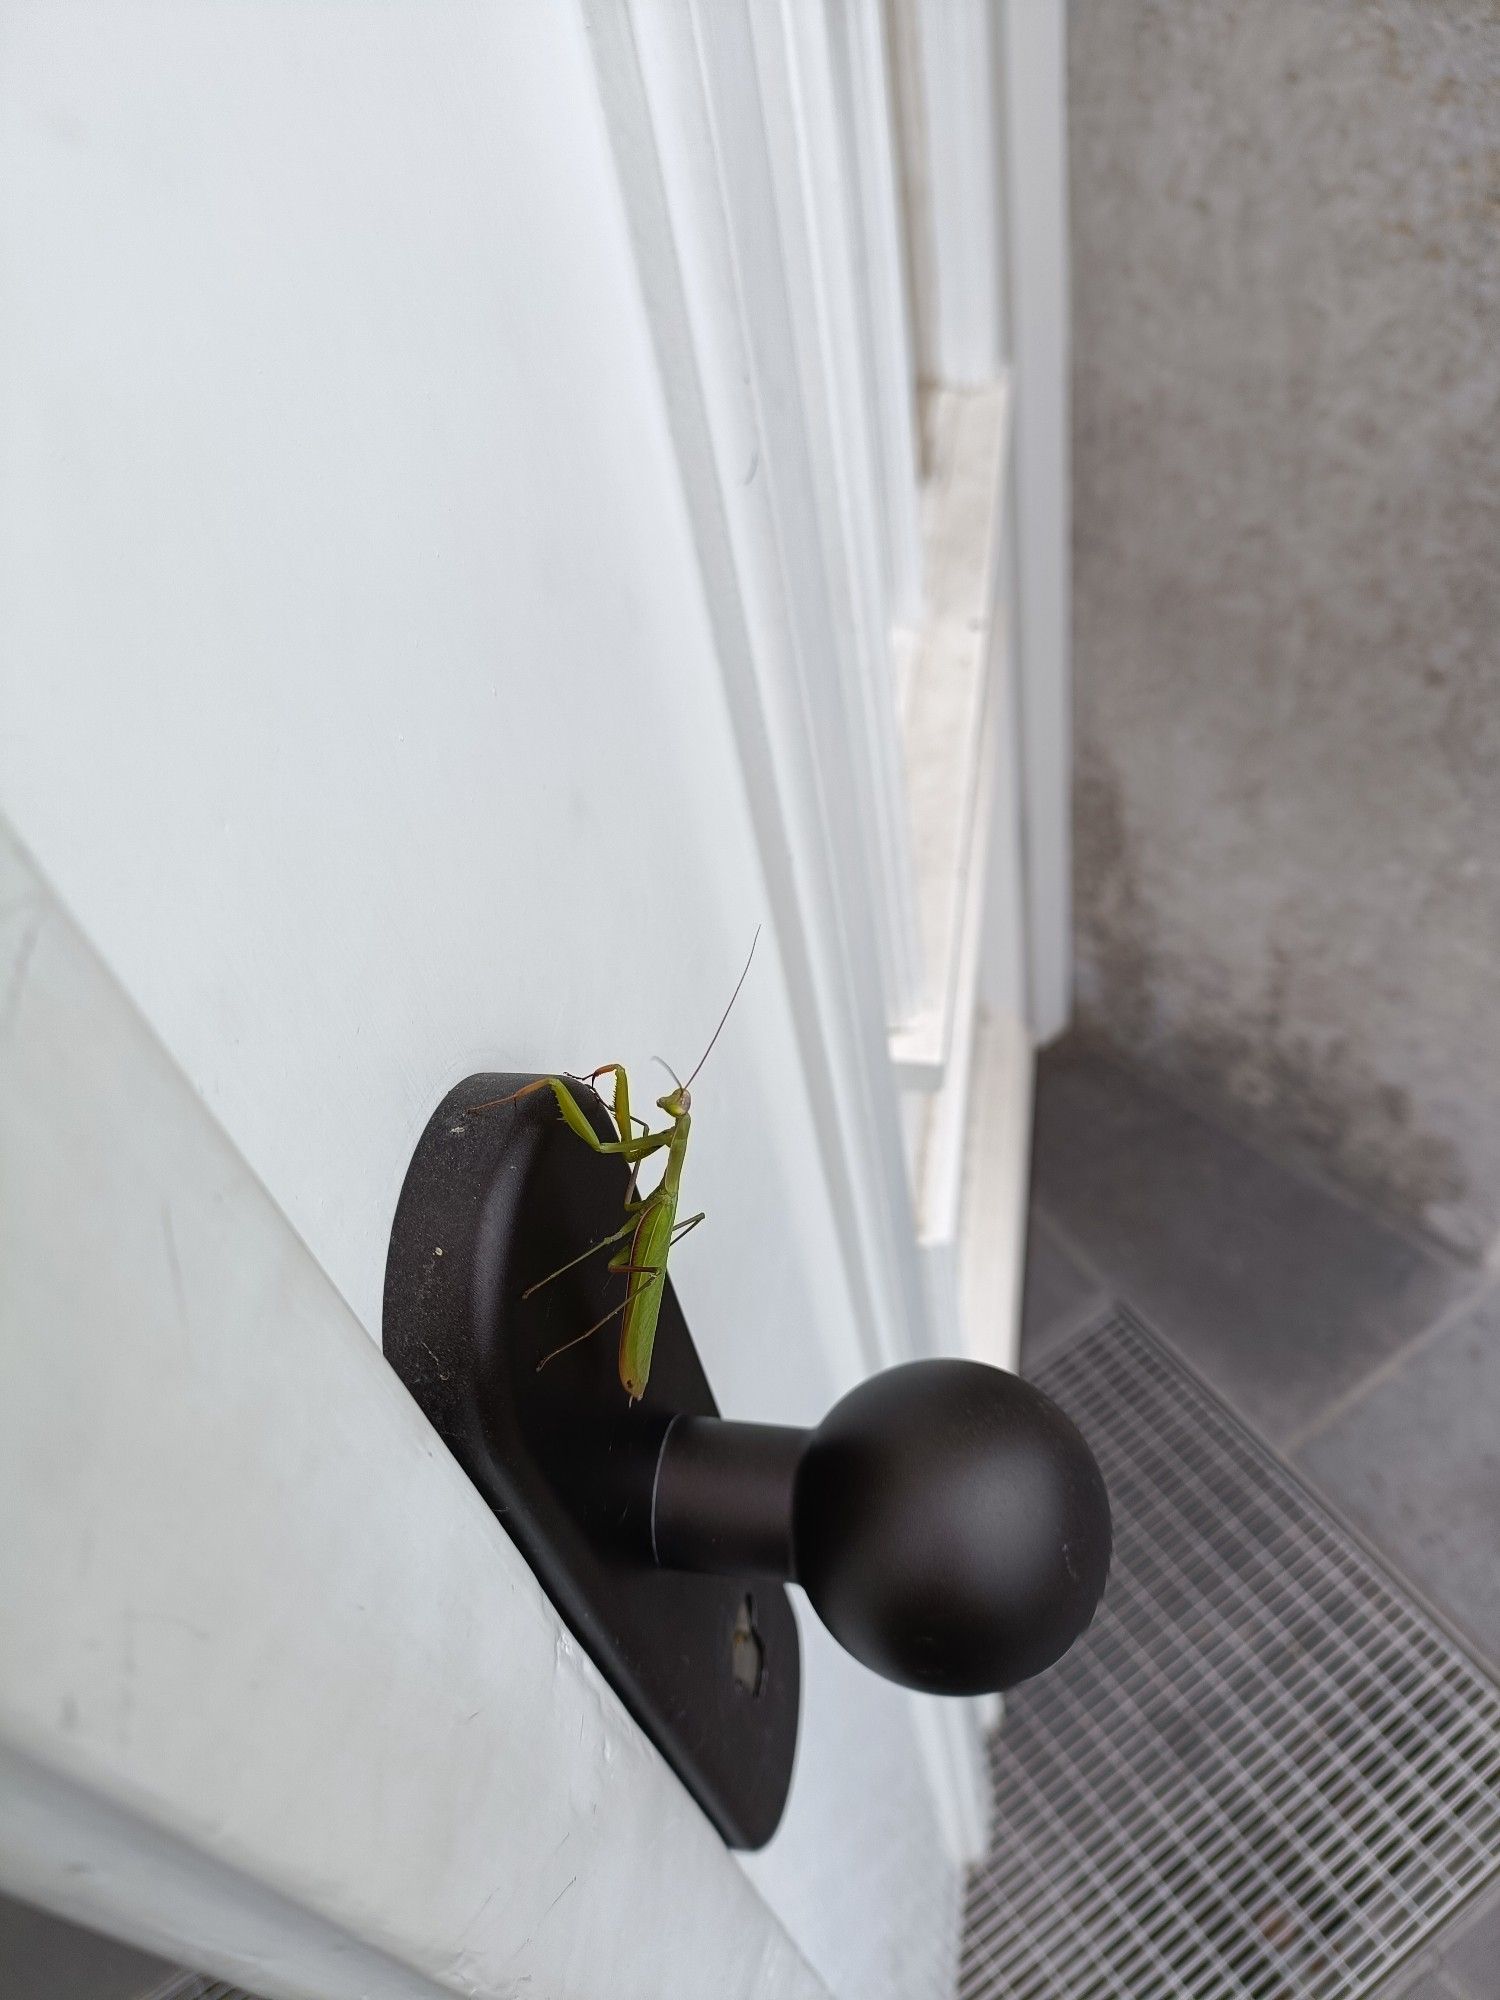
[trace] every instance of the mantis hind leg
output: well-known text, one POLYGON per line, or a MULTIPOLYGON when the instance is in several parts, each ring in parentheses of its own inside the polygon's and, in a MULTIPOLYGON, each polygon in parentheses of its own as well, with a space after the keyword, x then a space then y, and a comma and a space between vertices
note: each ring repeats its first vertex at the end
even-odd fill
MULTIPOLYGON (((632 1235, 636 1227, 636 1221, 633 1217, 619 1229, 600 1239, 573 1258, 567 1261, 524 1290, 521 1297, 529 1298, 559 1277, 627 1236, 632 1235)), ((608 1268, 614 1268, 613 1263, 608 1268)))
POLYGON ((541 1371, 550 1361, 580 1344, 625 1312, 631 1301, 627 1299, 613 1308, 581 1333, 571 1338, 552 1350, 537 1362, 537 1372, 541 1371))
MULTIPOLYGON (((583 1331, 549 1352, 537 1365, 538 1371, 554 1358, 581 1343, 622 1315, 640 1294, 633 1291, 628 1297, 583 1331)), ((522 1297, 528 1297, 560 1275, 626 1235, 633 1235, 639 1223, 633 1219, 620 1230, 604 1238, 527 1290, 522 1297)), ((645 1275, 662 1281, 665 1277, 665 1264, 658 1266, 636 1265, 627 1261, 629 1254, 627 1249, 611 1259, 606 1269, 617 1275, 645 1275)), ((669 1249, 705 1219, 705 1212, 700 1212, 676 1225, 669 1240, 669 1249)), ((653 1197, 638 1206, 647 1206, 653 1197)))
MULTIPOLYGON (((626 1201, 629 1218, 619 1229, 603 1237, 526 1289, 521 1296, 528 1298, 560 1276, 625 1238, 633 1237, 639 1225, 641 1212, 651 1206, 659 1197, 654 1193, 639 1201, 626 1201)), ((701 1213, 678 1225, 671 1236, 669 1246, 704 1218, 701 1213)), ((619 1252, 606 1268, 612 1272, 623 1272, 639 1268, 620 1262, 620 1257, 629 1252, 619 1252)))
MULTIPOLYGON (((665 1276, 666 1264, 636 1264, 628 1261, 629 1252, 619 1252, 606 1268, 615 1274, 665 1276)), ((706 1212, 700 1212, 674 1225, 666 1248, 671 1249, 706 1218, 706 1212)), ((617 1239, 609 1238, 596 1247, 604 1247, 604 1243, 617 1239)))

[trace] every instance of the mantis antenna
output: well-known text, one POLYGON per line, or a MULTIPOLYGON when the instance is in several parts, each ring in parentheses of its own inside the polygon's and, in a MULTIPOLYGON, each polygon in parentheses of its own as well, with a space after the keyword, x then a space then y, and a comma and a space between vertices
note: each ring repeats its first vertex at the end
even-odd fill
POLYGON ((682 1088, 689 1088, 700 1072, 723 1030, 748 974, 762 928, 758 925, 743 969, 721 1019, 701 1057, 682 1088))

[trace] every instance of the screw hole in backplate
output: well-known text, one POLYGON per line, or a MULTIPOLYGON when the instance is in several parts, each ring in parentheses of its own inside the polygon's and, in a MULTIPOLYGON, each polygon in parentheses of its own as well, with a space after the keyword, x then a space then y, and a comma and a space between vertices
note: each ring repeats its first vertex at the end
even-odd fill
POLYGON ((740 1605, 731 1637, 731 1662, 733 1679, 736 1690, 753 1698, 760 1696, 765 1680, 765 1648, 754 1622, 755 1609, 753 1596, 747 1593, 740 1605))

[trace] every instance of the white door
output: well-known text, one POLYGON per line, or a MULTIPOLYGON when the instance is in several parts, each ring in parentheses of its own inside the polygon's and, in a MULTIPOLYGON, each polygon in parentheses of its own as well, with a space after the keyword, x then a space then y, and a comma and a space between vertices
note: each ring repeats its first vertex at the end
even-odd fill
MULTIPOLYGON (((18 1892, 268 1993, 937 1993, 947 1976, 960 1862, 977 1829, 976 1718, 877 1683, 807 1622, 799 1768, 782 1832, 744 1865, 726 1851, 602 1683, 378 1355, 380 1288, 391 1213, 415 1139, 444 1091, 469 1071, 694 1060, 761 925, 754 973, 696 1095, 691 1204, 709 1211, 673 1271, 722 1408, 741 1417, 811 1422, 868 1367, 965 1338, 949 1308, 983 956, 973 855, 988 850, 980 760, 939 894, 914 776, 911 713, 934 701, 921 661, 944 658, 919 572, 934 533, 922 517, 884 28, 878 7, 193 5, 11 7, 0 30, 0 812, 4 812, 0 1448, 0 1880, 18 1892), (936 1176, 948 1235, 923 1236, 936 1176)), ((1001 851, 1011 938, 987 944, 1019 991, 1024 951, 1015 797, 1001 851)), ((1021 762, 1000 702, 984 709, 1014 787, 1021 762)))
POLYGON ((7 1613, 0 1655, 0 1874, 11 1891, 265 1994, 332 2000, 435 1994, 700 1994, 709 1967, 715 1992, 820 1996, 825 1989, 684 1792, 568 1638, 507 1538, 445 1453, 348 1305, 29 864, 7 838, 0 857, 5 913, 4 1185, 5 1363, 0 1412, 0 1584, 7 1613))

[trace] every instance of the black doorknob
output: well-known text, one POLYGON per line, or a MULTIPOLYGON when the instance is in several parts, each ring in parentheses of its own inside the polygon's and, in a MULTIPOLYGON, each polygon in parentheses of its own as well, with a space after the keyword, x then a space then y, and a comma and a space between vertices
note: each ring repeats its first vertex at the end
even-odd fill
POLYGON ((967 1360, 935 1360, 894 1367, 856 1386, 811 1432, 686 1415, 673 1421, 659 1449, 651 1509, 652 1552, 661 1567, 733 1575, 769 1574, 799 1583, 836 1639, 864 1663, 892 1680, 936 1693, 972 1694, 1006 1689, 1040 1672, 1061 1656, 1091 1621, 1107 1577, 1111 1547, 1110 1505, 1098 1466, 1075 1426, 1043 1393, 1014 1375, 967 1360))
MULTIPOLYGON (((812 1431, 723 1422, 670 1280, 664 1287, 652 1375, 640 1402, 624 1397, 611 1336, 576 1337, 619 1311, 623 1281, 594 1250, 618 1231, 631 1177, 622 1162, 581 1145, 545 1091, 516 1096, 536 1075, 503 1073, 469 1076, 437 1106, 415 1150, 394 1219, 386 1276, 384 1350, 429 1420, 539 1579, 565 1622, 728 1840, 753 1848, 774 1831, 791 1781, 799 1720, 800 1650, 786 1579, 799 1582, 836 1637, 875 1670, 923 1689, 960 1694, 1007 1688, 1053 1662, 1089 1622, 1109 1567, 1110 1511, 1098 1470, 1074 1427, 1037 1390, 1001 1371, 955 1360, 897 1367, 857 1387, 812 1431)), ((584 1100, 601 1139, 614 1130, 601 1103, 584 1100)))

